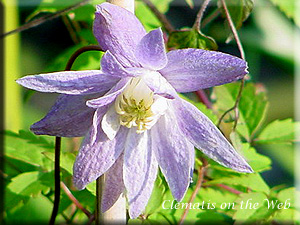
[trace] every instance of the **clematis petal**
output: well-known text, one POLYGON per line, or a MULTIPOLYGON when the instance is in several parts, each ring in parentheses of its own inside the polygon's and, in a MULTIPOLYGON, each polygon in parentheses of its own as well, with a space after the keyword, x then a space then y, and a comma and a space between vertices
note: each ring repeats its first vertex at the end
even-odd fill
POLYGON ((109 169, 115 162, 117 160, 124 149, 124 145, 128 132, 128 128, 121 127, 118 133, 114 139, 110 140, 107 138, 103 138, 104 133, 100 132, 100 135, 97 136, 97 140, 91 145, 91 132, 86 136, 80 149, 75 162, 73 169, 73 182, 76 187, 80 190, 84 189, 87 184, 95 180, 109 169))
POLYGON ((124 170, 124 182, 127 192, 128 201, 129 205, 129 213, 131 218, 135 218, 140 215, 145 208, 148 201, 151 195, 154 183, 157 173, 158 166, 151 149, 151 139, 149 136, 149 132, 147 131, 141 134, 137 134, 135 129, 130 129, 125 146, 123 172, 124 170))
POLYGON ((114 139, 114 138, 118 131, 120 127, 119 115, 116 112, 114 105, 112 105, 108 110, 105 115, 104 115, 101 123, 102 129, 110 140, 114 139))
POLYGON ((146 71, 142 76, 142 78, 150 89, 156 94, 157 94, 169 99, 173 99, 177 97, 177 94, 175 90, 165 78, 159 73, 155 71, 146 71))
POLYGON ((61 94, 58 98, 46 116, 41 120, 37 122, 31 126, 31 131, 38 135, 47 135, 63 137, 75 137, 84 136, 87 132, 92 123, 93 113, 94 115, 95 110, 86 106, 86 100, 97 97, 101 94, 93 95, 67 95, 61 94))
POLYGON ((121 78, 129 76, 132 76, 117 60, 110 52, 111 51, 107 51, 104 55, 101 60, 101 68, 104 73, 110 74, 115 77, 121 78))
POLYGON ((235 81, 244 77, 247 73, 247 62, 237 57, 231 56, 231 55, 219 52, 196 49, 182 49, 180 50, 175 50, 171 51, 167 54, 168 60, 166 67, 159 71, 178 92, 190 92, 235 81))
POLYGON ((50 74, 32 75, 28 76, 18 79, 16 82, 25 87, 31 89, 42 92, 54 92, 58 93, 74 95, 85 94, 91 94, 95 93, 108 91, 112 86, 116 84, 119 79, 108 74, 104 74, 101 70, 89 70, 87 71, 68 71, 49 73, 50 74))
POLYGON ((194 106, 181 98, 176 100, 172 101, 173 107, 176 112, 179 125, 182 131, 189 140, 200 150, 209 157, 216 161, 222 165, 233 169, 239 172, 244 172, 249 173, 253 172, 253 171, 246 161, 237 153, 231 145, 226 139, 215 125, 201 112, 194 106))
POLYGON ((120 195, 124 192, 125 188, 123 180, 123 157, 124 159, 123 153, 117 160, 114 164, 107 172, 105 175, 105 184, 102 196, 101 205, 101 209, 102 213, 106 212, 107 210, 111 208, 118 199, 120 195))
POLYGON ((94 35, 98 41, 99 45, 103 48, 104 51, 109 50, 117 59, 124 67, 140 66, 136 61, 134 53, 137 45, 140 41, 143 36, 147 34, 143 26, 133 13, 121 7, 108 3, 102 3, 104 4, 97 5, 94 23, 93 27, 94 35))
POLYGON ((152 31, 143 37, 137 46, 135 53, 136 58, 141 65, 146 68, 154 70, 158 70, 161 69, 165 67, 167 63, 167 59, 164 42, 162 30, 159 28, 157 29, 152 31))
POLYGON ((172 194, 177 201, 181 201, 189 185, 190 181, 190 173, 191 157, 190 153, 194 147, 182 134, 181 130, 180 130, 176 121, 176 118, 172 111, 168 110, 168 111, 165 115, 161 117, 154 127, 153 126, 151 130, 152 144, 152 148, 161 170, 165 177, 171 190, 172 194))
POLYGON ((102 97, 95 99, 90 100, 86 102, 86 105, 92 108, 98 108, 109 104, 114 101, 117 96, 122 93, 128 84, 130 80, 127 78, 123 78, 125 79, 122 79, 108 92, 102 97))

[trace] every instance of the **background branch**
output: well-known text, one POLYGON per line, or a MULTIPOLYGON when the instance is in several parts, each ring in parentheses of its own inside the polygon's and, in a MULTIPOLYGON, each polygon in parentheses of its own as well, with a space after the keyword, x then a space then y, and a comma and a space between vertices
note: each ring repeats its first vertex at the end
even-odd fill
POLYGON ((165 28, 168 33, 170 33, 174 31, 175 30, 174 28, 168 20, 165 15, 161 13, 153 3, 149 0, 142 0, 147 6, 154 14, 162 24, 164 28, 165 28))
POLYGON ((2 34, 0 34, 0 38, 4 38, 6 36, 10 35, 14 33, 20 32, 42 24, 46 22, 54 19, 62 15, 66 14, 66 13, 82 6, 88 3, 91 0, 83 0, 83 1, 66 8, 62 10, 58 11, 54 14, 48 15, 43 16, 39 18, 26 23, 18 28, 10 31, 6 33, 2 34))

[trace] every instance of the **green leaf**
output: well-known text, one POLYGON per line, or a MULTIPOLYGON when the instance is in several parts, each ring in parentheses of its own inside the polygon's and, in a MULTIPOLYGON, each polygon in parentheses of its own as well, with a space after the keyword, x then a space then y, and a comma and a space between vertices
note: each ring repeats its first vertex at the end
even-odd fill
POLYGON ((236 186, 241 186, 246 188, 250 188, 253 191, 259 192, 263 192, 267 194, 269 194, 270 190, 269 186, 264 181, 259 173, 253 173, 249 174, 240 174, 230 175, 226 177, 216 179, 206 182, 206 185, 215 184, 226 184, 236 186))
POLYGON ((287 17, 293 19, 298 26, 300 26, 299 15, 297 18, 296 13, 296 8, 297 0, 283 0, 285 1, 279 0, 270 0, 273 4, 277 6, 287 17))
MULTIPOLYGON (((160 22, 150 9, 142 2, 138 1, 136 1, 135 10, 135 14, 139 19, 142 23, 147 31, 149 31, 155 28, 162 26, 161 22, 160 22)), ((163 13, 167 12, 169 8, 169 2, 170 4, 171 0, 163 0, 165 1, 157 0, 152 0, 151 2, 156 6, 161 13, 163 13)))
POLYGON ((237 195, 227 191, 219 187, 206 187, 206 183, 205 182, 205 186, 202 187, 197 195, 195 202, 203 202, 212 204, 213 203, 216 209, 221 209, 222 202, 223 203, 233 203, 238 197, 237 195))
POLYGON ((172 49, 173 48, 177 49, 190 48, 197 48, 211 50, 216 50, 218 47, 216 43, 212 37, 206 36, 200 32, 197 31, 193 29, 190 30, 176 31, 175 31, 171 33, 168 40, 167 47, 172 49))
MULTIPOLYGON (((88 52, 82 53, 76 60, 72 66, 72 70, 88 70, 99 69, 100 67, 100 58, 101 58, 103 54, 102 52, 94 51, 90 51, 88 52)), ((72 56, 74 52, 83 47, 87 45, 79 44, 69 48, 55 58, 49 65, 46 69, 45 71, 49 72, 60 71, 65 69, 67 62, 68 59, 72 56)))
MULTIPOLYGON (((265 93, 261 92, 257 93, 257 90, 253 83, 249 83, 244 87, 238 108, 240 113, 237 131, 250 142, 256 132, 260 127, 265 117, 267 111, 268 103, 266 99, 265 93)), ((221 113, 222 113, 231 108, 232 108, 235 102, 240 88, 240 84, 234 83, 225 85, 216 87, 215 86, 213 96, 217 99, 216 106, 221 113)), ((233 110, 230 115, 234 116, 233 110)))
POLYGON ((287 188, 280 191, 277 195, 278 200, 283 203, 285 203, 285 202, 290 204, 290 207, 295 207, 296 205, 295 206, 296 195, 300 196, 299 195, 300 193, 298 190, 297 192, 295 187, 290 187, 292 188, 287 188))
POLYGON ((246 194, 241 194, 238 200, 237 201, 236 212, 233 217, 233 219, 235 219, 237 223, 240 222, 252 222, 267 218, 271 215, 272 211, 273 210, 268 210, 267 206, 265 205, 267 197, 264 193, 244 193, 246 194))
POLYGON ((271 169, 271 166, 272 162, 270 158, 261 154, 257 153, 258 152, 247 143, 245 144, 243 144, 242 151, 241 153, 245 158, 255 172, 260 172, 265 171, 271 169))
POLYGON ((292 119, 287 119, 285 120, 277 120, 268 124, 255 141, 256 142, 260 144, 290 144, 294 142, 299 140, 296 139, 295 134, 300 131, 300 122, 293 122, 292 119))
MULTIPOLYGON (((230 14, 232 20, 236 28, 239 29, 242 25, 242 24, 249 16, 253 8, 253 0, 226 0, 226 5, 230 14)), ((222 15, 226 18, 225 9, 224 11, 223 6, 219 1, 219 7, 221 10, 222 15)))
POLYGON ((30 132, 24 131, 20 131, 19 134, 12 132, 7 131, 4 135, 5 147, 5 155, 11 158, 23 161, 30 164, 37 166, 45 166, 44 160, 44 156, 42 154, 43 151, 49 151, 54 148, 54 144, 52 142, 48 142, 44 137, 38 137, 30 132))
POLYGON ((290 208, 288 209, 277 210, 274 214, 273 221, 279 224, 299 224, 299 222, 298 218, 300 218, 300 214, 299 210, 290 208))
POLYGON ((49 182, 49 176, 54 174, 50 173, 43 173, 36 171, 32 171, 34 172, 29 172, 23 173, 13 178, 6 188, 6 206, 8 210, 14 209, 16 207, 27 202, 30 198, 34 197, 38 197, 42 192, 46 193, 50 190, 49 186, 53 186, 53 182, 52 184, 50 180, 49 182))
POLYGON ((158 176, 155 182, 150 199, 147 204, 145 211, 145 214, 149 215, 154 213, 157 211, 158 211, 162 204, 164 197, 164 195, 166 191, 166 187, 162 179, 158 176))
MULTIPOLYGON (((70 174, 72 175, 73 173, 73 165, 75 161, 76 157, 74 153, 66 152, 65 153, 61 153, 60 163, 60 167, 64 169, 70 174)), ((54 162, 55 156, 56 155, 52 152, 43 152, 44 155, 52 161, 54 162)))
POLYGON ((224 225, 228 225, 233 224, 233 220, 228 216, 222 213, 217 212, 213 211, 205 211, 200 213, 196 216, 200 219, 196 221, 196 223, 197 225, 200 224, 213 224, 224 225))
POLYGON ((194 1, 192 0, 185 0, 185 1, 192 10, 194 7, 194 1))

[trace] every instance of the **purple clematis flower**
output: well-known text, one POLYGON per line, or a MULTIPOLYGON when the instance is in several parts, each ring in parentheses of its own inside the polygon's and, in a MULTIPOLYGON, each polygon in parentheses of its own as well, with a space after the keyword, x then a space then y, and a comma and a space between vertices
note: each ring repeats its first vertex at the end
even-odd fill
POLYGON ((162 171, 176 200, 181 201, 190 183, 190 176, 194 163, 194 147, 219 163, 236 171, 249 173, 253 171, 247 163, 234 149, 212 122, 194 106, 179 97, 177 92, 190 92, 234 81, 243 78, 247 73, 247 63, 239 58, 223 53, 198 49, 188 49, 174 50, 166 53, 161 28, 147 33, 135 15, 120 7, 106 3, 97 6, 94 28, 94 34, 100 45, 106 52, 101 61, 101 70, 77 71, 70 71, 28 76, 16 81, 25 87, 43 92, 55 92, 61 94, 49 113, 40 121, 32 125, 31 130, 36 134, 43 134, 66 137, 85 136, 74 166, 74 184, 79 189, 84 189, 86 185, 106 172, 106 182, 103 194, 102 211, 108 210, 118 198, 121 193, 126 193, 129 205, 130 218, 136 218, 144 209, 150 197, 157 174, 158 168, 162 171))

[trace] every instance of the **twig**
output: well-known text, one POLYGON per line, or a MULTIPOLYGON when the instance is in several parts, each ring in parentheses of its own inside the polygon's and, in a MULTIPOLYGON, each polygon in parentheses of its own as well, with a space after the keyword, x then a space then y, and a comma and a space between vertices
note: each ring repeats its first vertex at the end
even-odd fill
POLYGON ((219 16, 220 12, 220 11, 218 8, 216 9, 208 16, 204 19, 203 20, 201 23, 201 27, 199 28, 203 28, 204 27, 212 21, 219 16))
MULTIPOLYGON (((203 181, 203 179, 205 172, 207 164, 207 162, 205 161, 203 161, 203 165, 198 169, 198 178, 195 189, 192 194, 188 202, 188 204, 192 203, 194 200, 202 185, 203 181)), ((188 207, 186 207, 184 211, 178 224, 179 225, 183 224, 186 217, 188 213, 190 208, 188 207)))
POLYGON ((202 90, 195 91, 195 93, 201 102, 206 105, 207 108, 211 109, 212 107, 212 105, 207 96, 205 92, 203 91, 205 90, 200 89, 202 90))
POLYGON ((85 52, 94 50, 97 51, 103 51, 100 46, 96 45, 89 45, 91 46, 86 46, 79 49, 74 53, 73 54, 69 60, 65 69, 66 71, 70 70, 77 57, 81 54, 85 52))
POLYGON ((4 37, 12 34, 15 33, 23 31, 39 25, 43 23, 54 19, 68 12, 84 5, 88 3, 91 0, 83 0, 83 1, 66 8, 56 12, 55 14, 47 15, 41 17, 32 21, 28 22, 16 29, 15 29, 3 34, 0 34, 0 38, 4 38, 4 37))
MULTIPOLYGON (((245 55, 240 39, 237 31, 235 27, 229 12, 225 2, 225 0, 221 0, 226 16, 226 20, 227 19, 231 30, 233 34, 234 38, 236 42, 242 59, 245 60, 245 55)), ((239 114, 238 107, 241 97, 244 86, 244 77, 241 81, 241 83, 238 95, 237 96, 235 103, 233 107, 229 109, 225 112, 223 114, 220 118, 217 126, 219 127, 223 119, 230 111, 234 110, 235 112, 235 120, 233 128, 233 132, 236 129, 238 120, 239 118, 239 114)))
POLYGON ((61 137, 56 137, 55 142, 55 171, 54 169, 55 175, 54 173, 55 179, 55 187, 54 200, 54 204, 51 216, 49 223, 49 225, 54 225, 56 217, 58 213, 60 198, 60 157, 61 141, 61 137))
POLYGON ((61 181, 60 184, 62 188, 71 201, 75 204, 77 208, 78 208, 90 218, 92 214, 86 209, 81 205, 81 204, 74 196, 65 184, 65 183, 61 181))
POLYGON ((244 193, 240 191, 226 185, 222 184, 218 184, 216 185, 224 189, 225 189, 230 192, 237 195, 244 193))
POLYGON ((240 52, 241 57, 244 61, 245 59, 245 55, 240 39, 237 31, 231 17, 225 2, 225 0, 221 0, 226 16, 227 19, 231 30, 234 36, 234 40, 235 39, 240 52))
POLYGON ((92 223, 95 219, 95 211, 91 216, 86 224, 87 225, 93 224, 92 223))
POLYGON ((161 13, 153 3, 149 0, 142 0, 154 14, 162 24, 164 28, 165 28, 168 33, 170 33, 174 31, 175 30, 168 20, 165 15, 161 13))
POLYGON ((200 9, 196 17, 195 24, 194 22, 193 29, 195 29, 199 32, 200 32, 201 22, 202 18, 207 7, 210 1, 211 0, 205 0, 200 9))

